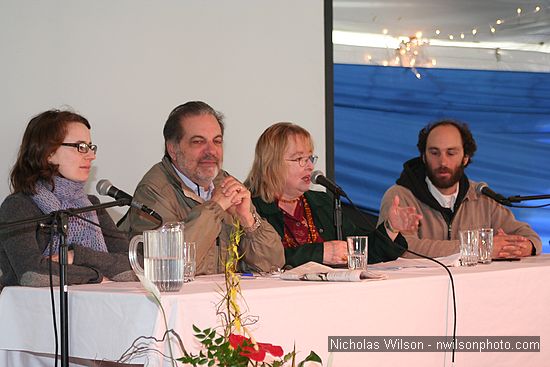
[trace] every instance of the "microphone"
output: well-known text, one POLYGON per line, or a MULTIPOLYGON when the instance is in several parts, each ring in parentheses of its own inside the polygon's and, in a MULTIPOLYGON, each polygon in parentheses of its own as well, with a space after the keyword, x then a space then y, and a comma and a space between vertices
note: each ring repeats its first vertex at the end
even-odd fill
POLYGON ((322 171, 318 170, 315 171, 311 173, 311 181, 312 183, 320 185, 324 187, 333 193, 337 195, 347 197, 347 196, 343 190, 335 183, 329 179, 324 176, 322 171))
POLYGON ((475 191, 480 195, 482 195, 482 194, 491 198, 497 202, 503 205, 511 205, 511 201, 507 198, 498 193, 497 193, 488 187, 487 183, 483 182, 479 182, 476 187, 475 191))
POLYGON ((109 196, 117 200, 127 200, 130 206, 140 210, 144 212, 153 217, 162 223, 163 221, 162 217, 152 209, 149 208, 143 204, 133 199, 133 197, 127 193, 123 191, 112 185, 110 181, 106 179, 103 179, 97 182, 96 189, 100 195, 109 196))

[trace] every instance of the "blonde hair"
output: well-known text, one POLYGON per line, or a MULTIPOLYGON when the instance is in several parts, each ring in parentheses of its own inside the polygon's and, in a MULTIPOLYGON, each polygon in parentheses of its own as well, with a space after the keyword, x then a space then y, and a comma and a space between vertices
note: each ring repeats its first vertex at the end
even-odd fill
POLYGON ((253 164, 250 172, 244 184, 248 187, 253 197, 258 196, 264 201, 268 203, 275 201, 282 193, 284 189, 287 166, 285 162, 284 154, 288 147, 290 139, 304 139, 313 151, 313 141, 308 131, 301 127, 290 122, 280 122, 274 124, 265 130, 259 138, 255 148, 255 155, 253 164))

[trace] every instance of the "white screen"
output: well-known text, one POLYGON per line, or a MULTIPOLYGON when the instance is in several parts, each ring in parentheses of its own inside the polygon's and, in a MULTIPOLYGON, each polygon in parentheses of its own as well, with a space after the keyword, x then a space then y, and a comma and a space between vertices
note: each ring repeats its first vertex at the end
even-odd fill
POLYGON ((171 108, 190 100, 203 100, 226 116, 224 168, 242 181, 250 169, 256 140, 266 127, 277 121, 292 121, 308 129, 313 135, 320 160, 317 169, 325 169, 325 104, 324 21, 322 0, 243 0, 221 1, 212 0, 160 1, 132 0, 60 0, 54 1, 0 0, 0 86, 2 136, 0 174, 0 197, 9 194, 8 176, 15 159, 25 126, 31 117, 44 110, 69 106, 90 120, 92 127, 92 141, 100 147, 89 182, 88 192, 95 193, 95 183, 106 177, 116 186, 130 193, 147 170, 163 156, 162 128, 171 108))

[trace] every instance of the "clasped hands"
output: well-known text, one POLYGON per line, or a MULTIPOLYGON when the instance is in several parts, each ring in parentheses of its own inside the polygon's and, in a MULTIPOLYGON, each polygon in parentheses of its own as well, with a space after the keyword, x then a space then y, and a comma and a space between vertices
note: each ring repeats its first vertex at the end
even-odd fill
POLYGON ((532 244, 530 240, 522 236, 518 235, 510 235, 505 233, 504 230, 500 228, 494 236, 493 241, 493 258, 504 258, 523 257, 530 256, 532 252, 532 244))
POLYGON ((225 212, 226 211, 233 216, 239 219, 241 225, 246 228, 252 226, 255 220, 251 212, 251 193, 245 186, 232 176, 229 176, 224 179, 220 185, 215 187, 211 200, 217 202, 225 212))

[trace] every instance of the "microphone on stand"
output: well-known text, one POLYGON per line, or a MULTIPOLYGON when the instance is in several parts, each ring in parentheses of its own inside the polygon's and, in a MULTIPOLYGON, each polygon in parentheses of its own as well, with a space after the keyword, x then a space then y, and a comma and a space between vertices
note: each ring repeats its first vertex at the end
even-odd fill
POLYGON ((479 195, 484 195, 489 197, 499 203, 507 206, 511 205, 511 201, 509 199, 498 193, 489 188, 487 183, 483 182, 479 182, 476 187, 475 190, 479 195))
POLYGON ((340 187, 330 180, 325 177, 321 171, 318 170, 311 173, 311 182, 325 187, 334 194, 334 223, 338 240, 343 240, 342 223, 342 209, 340 196, 348 197, 345 193, 340 187))
POLYGON ((127 200, 129 205, 144 212, 153 217, 162 223, 163 221, 162 217, 156 212, 138 201, 134 200, 132 196, 125 192, 112 185, 110 181, 106 179, 102 179, 97 183, 96 188, 97 191, 100 195, 109 196, 117 200, 123 199, 127 200))
POLYGON ((312 172, 311 177, 311 181, 312 183, 320 185, 324 187, 336 195, 347 197, 347 196, 343 190, 335 183, 331 180, 327 178, 324 176, 322 171, 318 170, 312 172))

